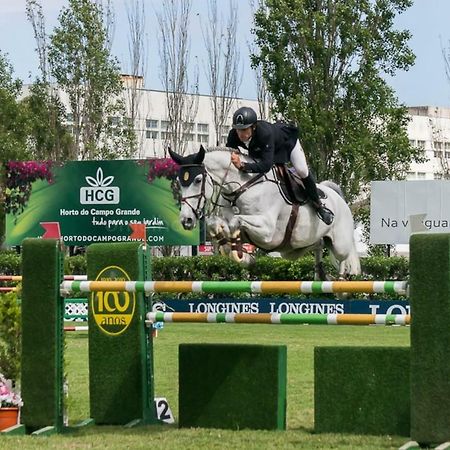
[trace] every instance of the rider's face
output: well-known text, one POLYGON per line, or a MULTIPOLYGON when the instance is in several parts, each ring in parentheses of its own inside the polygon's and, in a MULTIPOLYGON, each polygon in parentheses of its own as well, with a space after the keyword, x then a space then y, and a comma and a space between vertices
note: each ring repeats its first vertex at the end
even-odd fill
POLYGON ((239 138, 242 142, 248 141, 252 137, 253 133, 253 128, 252 126, 245 129, 237 129, 237 134, 239 138))

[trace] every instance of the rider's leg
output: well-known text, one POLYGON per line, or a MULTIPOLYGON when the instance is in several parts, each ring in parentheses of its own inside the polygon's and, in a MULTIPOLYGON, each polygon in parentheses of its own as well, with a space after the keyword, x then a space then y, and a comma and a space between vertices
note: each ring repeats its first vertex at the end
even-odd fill
POLYGON ((290 159, 296 171, 301 178, 305 187, 306 193, 310 200, 319 217, 325 224, 329 225, 333 222, 334 216, 331 210, 324 206, 320 200, 317 190, 316 183, 312 175, 309 170, 304 152, 298 139, 291 153, 290 159))

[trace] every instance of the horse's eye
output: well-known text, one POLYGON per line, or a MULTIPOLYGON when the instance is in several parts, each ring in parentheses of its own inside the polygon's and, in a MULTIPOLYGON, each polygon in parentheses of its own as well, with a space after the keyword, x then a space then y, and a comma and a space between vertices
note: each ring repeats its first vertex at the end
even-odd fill
POLYGON ((202 179, 202 177, 200 176, 198 177, 196 177, 194 181, 197 185, 201 183, 202 179))

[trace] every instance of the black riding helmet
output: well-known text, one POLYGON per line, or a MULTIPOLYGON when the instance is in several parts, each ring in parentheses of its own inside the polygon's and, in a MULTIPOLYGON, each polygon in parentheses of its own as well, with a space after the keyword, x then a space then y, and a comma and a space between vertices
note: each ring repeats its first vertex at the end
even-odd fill
POLYGON ((232 127, 235 129, 245 129, 250 127, 257 122, 257 114, 252 108, 248 107, 241 107, 233 114, 233 118, 232 127))

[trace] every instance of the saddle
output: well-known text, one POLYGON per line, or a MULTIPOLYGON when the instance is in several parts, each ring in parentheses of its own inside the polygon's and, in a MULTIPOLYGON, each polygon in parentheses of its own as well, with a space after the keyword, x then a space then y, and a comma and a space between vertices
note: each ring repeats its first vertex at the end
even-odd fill
MULTIPOLYGON (((293 168, 289 168, 282 164, 276 164, 273 168, 274 173, 278 182, 278 186, 281 194, 285 201, 290 205, 295 204, 302 205, 308 202, 309 200, 301 178, 295 171, 293 168)), ((327 197, 325 193, 318 187, 317 188, 318 194, 320 199, 326 199, 327 197)))

